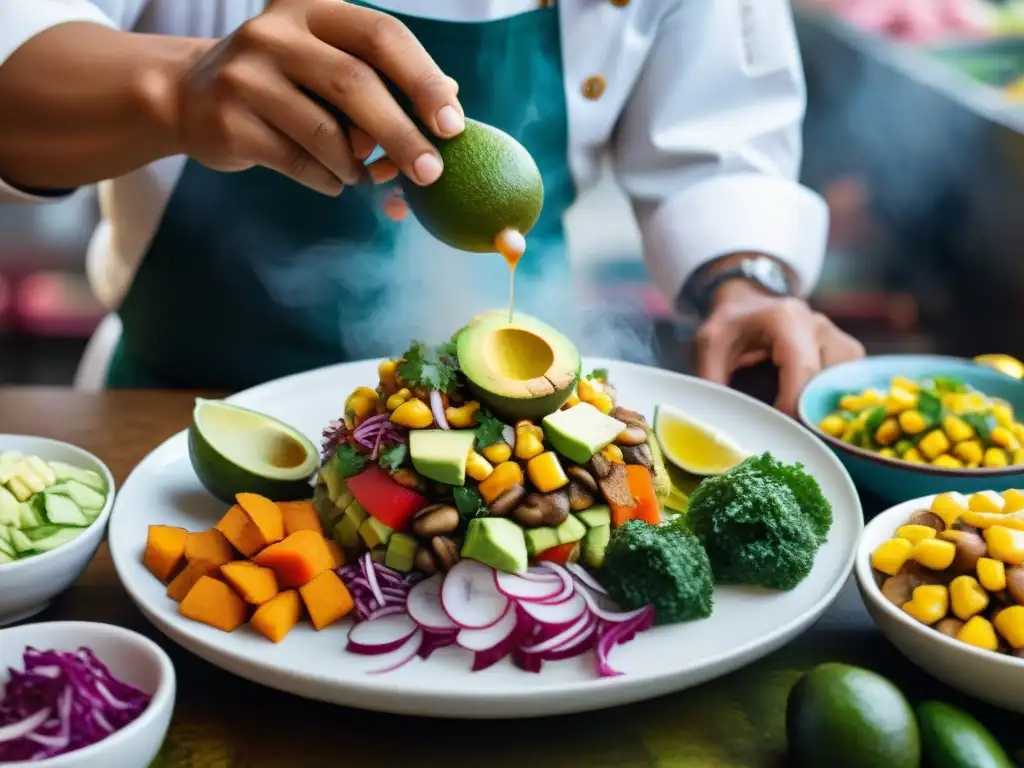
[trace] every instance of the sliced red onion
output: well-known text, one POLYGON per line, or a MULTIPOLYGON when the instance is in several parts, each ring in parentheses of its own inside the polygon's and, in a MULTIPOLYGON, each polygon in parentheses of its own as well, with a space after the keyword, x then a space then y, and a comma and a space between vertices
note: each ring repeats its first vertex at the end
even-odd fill
POLYGON ((613 624, 618 624, 632 621, 641 616, 650 609, 647 606, 631 611, 626 612, 606 610, 599 605, 597 599, 589 592, 587 588, 582 586, 576 592, 585 601, 590 612, 603 621, 613 624))
POLYGON ((395 670, 403 666, 414 659, 417 655, 423 642, 424 632, 420 629, 416 629, 414 633, 406 640, 405 644, 396 650, 385 659, 382 667, 369 671, 369 674, 384 674, 395 670))
POLYGON ((576 593, 568 600, 555 604, 548 604, 521 602, 520 606, 530 617, 541 624, 562 627, 570 625, 581 617, 588 614, 586 601, 576 593))
POLYGON ((14 740, 22 738, 33 731, 44 723, 51 713, 51 709, 48 707, 42 709, 20 721, 6 726, 0 727, 0 743, 14 740))
POLYGON ((437 390, 431 390, 429 394, 430 407, 437 427, 443 430, 449 430, 450 428, 444 409, 441 393, 437 390))
POLYGON ((560 581, 559 577, 553 572, 548 569, 535 566, 531 566, 524 572, 516 574, 519 578, 528 580, 545 582, 560 581))
POLYGON ((377 573, 374 562, 370 553, 365 553, 363 560, 363 568, 370 590, 380 606, 385 605, 385 599, 380 589, 377 579, 377 573))
POLYGON ((554 573, 561 580, 562 586, 561 592, 542 602, 555 604, 563 602, 571 598, 575 589, 575 582, 571 575, 565 568, 558 564, 549 562, 541 562, 540 566, 554 573))
POLYGON ((526 654, 536 654, 554 650, 569 642, 586 629, 594 620, 590 615, 585 614, 580 616, 576 622, 556 635, 527 646, 523 646, 520 650, 526 654))
POLYGON ((426 659, 435 651, 455 644, 458 631, 448 632, 430 632, 425 630, 422 644, 418 650, 418 654, 421 658, 426 659))
POLYGON ((575 657, 589 650, 595 642, 598 632, 598 625, 597 621, 592 621, 584 630, 568 641, 557 647, 541 654, 544 661, 557 661, 575 657))
POLYGON ((458 630, 458 626, 445 612, 441 603, 441 586, 443 578, 439 573, 430 578, 420 582, 409 591, 406 604, 406 609, 410 617, 419 625, 427 631, 438 632, 458 630))
POLYGON ((397 650, 416 632, 421 632, 415 622, 405 615, 391 615, 371 621, 363 621, 354 625, 348 633, 347 650, 360 655, 381 655, 397 650))
POLYGON ((563 590, 563 585, 557 580, 553 579, 541 581, 533 579, 523 578, 518 575, 495 570, 494 576, 497 589, 507 597, 517 600, 524 601, 544 602, 559 595, 563 590))
POLYGON ((504 615, 509 606, 509 600, 497 590, 492 569, 474 560, 463 559, 448 571, 442 583, 441 594, 442 607, 450 619, 462 629, 484 629, 498 622, 504 615))
POLYGON ((570 563, 565 566, 570 573, 587 587, 594 591, 603 595, 607 595, 606 589, 583 567, 577 563, 570 563))
POLYGON ((518 622, 518 613, 511 607, 500 620, 492 626, 484 629, 464 629, 459 632, 456 641, 460 646, 470 651, 479 652, 494 648, 508 640, 516 630, 518 622))
POLYGON ((605 629, 598 641, 596 649, 598 671, 600 676, 617 676, 621 674, 611 666, 609 658, 611 651, 615 646, 629 641, 640 631, 649 628, 653 623, 654 612, 652 606, 646 606, 644 614, 631 621, 613 625, 605 629))
POLYGON ((375 437, 372 450, 370 455, 371 461, 376 461, 378 458, 383 434, 383 430, 378 431, 375 437))
POLYGON ((504 425, 502 431, 502 437, 507 444, 514 450, 516 442, 516 436, 514 427, 509 425, 504 425))
MULTIPOLYGON (((519 647, 530 627, 519 620, 515 625, 512 632, 504 639, 490 648, 475 652, 471 671, 476 672, 489 668, 503 659, 519 647)), ((514 616, 515 612, 511 610, 507 616, 514 616)))
POLYGON ((353 433, 357 439, 361 436, 365 436, 372 433, 375 429, 379 429, 389 422, 390 414, 377 414, 370 417, 356 427, 353 433))
POLYGON ((365 620, 368 621, 373 621, 386 616, 405 614, 405 610, 402 606, 393 604, 381 607, 369 613, 365 620))

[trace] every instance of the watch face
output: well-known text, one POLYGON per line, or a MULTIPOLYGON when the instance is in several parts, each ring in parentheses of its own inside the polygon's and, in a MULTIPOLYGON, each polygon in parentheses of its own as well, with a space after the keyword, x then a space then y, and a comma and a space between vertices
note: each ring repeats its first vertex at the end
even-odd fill
POLYGON ((766 258, 757 258, 744 263, 749 275, 767 289, 778 294, 785 294, 789 292, 789 286, 784 271, 773 261, 766 258))

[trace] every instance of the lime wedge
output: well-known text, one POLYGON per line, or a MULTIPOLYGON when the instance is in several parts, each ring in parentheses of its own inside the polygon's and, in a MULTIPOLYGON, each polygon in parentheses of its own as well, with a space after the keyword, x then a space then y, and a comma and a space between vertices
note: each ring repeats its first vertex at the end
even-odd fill
POLYGON ((750 455, 727 436, 705 424, 668 405, 657 405, 654 414, 654 431, 664 455, 672 464, 689 473, 702 477, 720 475, 736 466, 750 455))
POLYGON ((196 401, 189 433, 189 453, 193 468, 205 488, 213 495, 227 504, 233 504, 237 493, 248 492, 262 495, 274 501, 282 501, 312 498, 310 480, 319 467, 319 452, 312 442, 293 428, 269 416, 220 401, 200 399, 196 401))

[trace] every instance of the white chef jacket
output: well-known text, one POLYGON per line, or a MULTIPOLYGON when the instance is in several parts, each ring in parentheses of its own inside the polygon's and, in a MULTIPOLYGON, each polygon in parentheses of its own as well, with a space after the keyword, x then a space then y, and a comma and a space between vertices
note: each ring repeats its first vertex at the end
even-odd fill
MULTIPOLYGON (((789 0, 558 0, 569 127, 568 161, 579 191, 584 192, 598 181, 603 154, 610 149, 616 178, 633 203, 652 280, 674 301, 690 274, 709 260, 735 252, 764 252, 792 266, 805 292, 813 286, 819 274, 827 239, 828 209, 820 196, 797 183, 806 92, 789 0), (595 76, 607 83, 602 93, 592 87, 595 76)), ((0 65, 23 43, 47 28, 66 22, 89 21, 138 32, 201 37, 223 37, 263 9, 264 0, 6 0, 0 7, 0 65)), ((169 157, 100 185, 101 222, 90 243, 87 262, 90 281, 101 302, 115 309, 125 294, 155 232, 186 158, 169 157)), ((397 13, 453 21, 477 22, 509 17, 536 9, 539 0, 375 0, 374 6, 397 13)), ((53 202, 15 189, 0 179, 0 201, 53 202)))

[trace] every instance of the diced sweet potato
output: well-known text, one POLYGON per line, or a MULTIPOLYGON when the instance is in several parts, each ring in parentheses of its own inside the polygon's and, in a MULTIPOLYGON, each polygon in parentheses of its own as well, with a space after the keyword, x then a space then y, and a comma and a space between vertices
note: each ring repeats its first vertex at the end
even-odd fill
POLYGON ((280 642, 296 624, 300 618, 302 604, 299 594, 294 590, 287 590, 279 593, 273 598, 259 607, 250 620, 251 626, 274 643, 280 642))
POLYGON ((332 570, 325 570, 311 581, 301 587, 299 591, 315 629, 320 630, 336 622, 349 613, 354 607, 353 598, 339 576, 332 570))
POLYGON ((180 603, 192 588, 203 576, 220 577, 220 570, 219 566, 209 562, 198 560, 187 564, 169 584, 167 590, 168 597, 180 603))
POLYGON ((186 540, 185 549, 185 558, 189 563, 201 561, 210 563, 217 567, 235 560, 236 554, 231 544, 220 530, 214 528, 200 532, 190 532, 186 540))
POLYGON ((235 561, 223 565, 220 570, 226 581, 249 603, 255 605, 261 605, 274 597, 279 591, 276 576, 271 569, 246 561, 235 561))
POLYGON ((204 576, 199 579, 179 605, 179 611, 183 616, 209 625, 226 632, 233 631, 247 620, 249 611, 247 604, 234 590, 224 582, 209 576, 204 576))
POLYGON ((344 555, 342 549, 333 539, 327 538, 326 540, 328 549, 332 558, 334 568, 341 568, 344 564, 344 555))
POLYGON ((280 508, 272 501, 258 494, 246 493, 236 494, 236 500, 243 510, 258 529, 267 545, 281 541, 285 537, 283 516, 280 508))
POLYGON ((278 505, 282 513, 284 522, 284 533, 286 537, 300 530, 309 530, 324 534, 322 525, 311 501, 295 501, 293 502, 279 502, 278 505))
POLYGON ((188 532, 183 528, 159 525, 150 525, 148 531, 147 540, 143 558, 144 565, 155 576, 163 582, 170 578, 184 565, 185 548, 188 532))
POLYGON ((320 534, 305 529, 291 535, 282 541, 269 546, 257 554, 252 560, 257 564, 272 569, 276 575, 281 588, 301 587, 324 571, 332 568, 334 562, 327 545, 327 540, 320 534))
POLYGON ((260 530, 239 505, 233 505, 216 525, 216 530, 220 531, 236 550, 249 559, 267 545, 267 544, 260 530))

